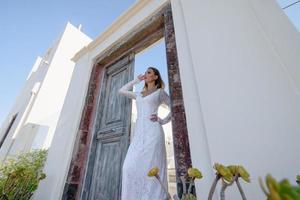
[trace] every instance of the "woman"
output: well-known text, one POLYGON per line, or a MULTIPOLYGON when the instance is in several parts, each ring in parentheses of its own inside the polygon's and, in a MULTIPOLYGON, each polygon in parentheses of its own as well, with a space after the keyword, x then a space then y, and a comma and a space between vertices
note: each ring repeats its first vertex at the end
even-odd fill
POLYGON ((159 174, 163 183, 167 187, 167 178, 166 155, 164 133, 161 125, 168 123, 171 119, 171 113, 163 119, 160 119, 157 115, 158 107, 163 103, 169 106, 169 97, 164 90, 164 83, 158 70, 153 67, 149 67, 144 75, 140 75, 134 80, 123 86, 119 91, 120 94, 132 99, 136 99, 137 111, 137 117, 134 136, 129 148, 123 165, 122 186, 122 200, 165 200, 167 195, 159 184, 156 179, 148 177, 147 174, 152 167, 157 166, 160 170, 159 174), (128 90, 143 79, 145 83, 144 88, 142 92, 132 92, 128 90))

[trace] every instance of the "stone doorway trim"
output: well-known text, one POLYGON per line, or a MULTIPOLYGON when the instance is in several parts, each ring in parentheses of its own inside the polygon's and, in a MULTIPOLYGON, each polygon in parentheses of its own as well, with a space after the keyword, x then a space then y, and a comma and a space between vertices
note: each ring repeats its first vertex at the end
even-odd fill
POLYGON ((112 64, 122 57, 132 53, 136 54, 163 38, 165 38, 166 53, 171 104, 174 150, 174 155, 176 172, 177 190, 178 194, 182 194, 182 186, 179 177, 185 175, 188 168, 192 166, 190 152, 189 143, 186 120, 179 69, 175 36, 175 32, 170 2, 166 5, 154 14, 150 16, 141 24, 136 25, 131 31, 111 45, 109 48, 96 57, 91 74, 88 89, 80 123, 76 138, 71 161, 62 199, 68 200, 75 199, 80 199, 80 195, 83 185, 88 158, 91 138, 97 104, 97 100, 99 96, 101 88, 102 75, 106 67, 112 64))

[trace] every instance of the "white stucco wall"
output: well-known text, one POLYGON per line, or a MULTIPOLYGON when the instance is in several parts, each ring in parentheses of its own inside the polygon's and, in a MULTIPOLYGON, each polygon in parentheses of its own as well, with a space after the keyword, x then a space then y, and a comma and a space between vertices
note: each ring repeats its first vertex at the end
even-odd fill
POLYGON ((45 171, 47 175, 47 179, 41 183, 38 190, 35 195, 35 199, 52 200, 60 199, 62 196, 65 182, 67 177, 75 140, 81 118, 82 111, 91 71, 94 60, 99 54, 124 34, 127 32, 146 17, 161 7, 166 1, 140 1, 131 7, 131 12, 123 14, 125 15, 116 20, 114 24, 110 27, 95 40, 82 50, 86 53, 81 53, 74 58, 76 64, 62 110, 48 155, 45 171), (144 7, 148 2, 150 6, 144 7))
MULTIPOLYGON (((242 164, 250 171, 252 178, 252 183, 244 186, 246 194, 250 199, 263 199, 262 193, 257 183, 258 176, 264 176, 269 172, 278 178, 286 177, 294 180, 300 162, 297 158, 300 125, 299 121, 300 115, 299 90, 300 86, 299 57, 299 35, 287 18, 277 6, 276 1, 242 0, 217 1, 201 0, 171 0, 172 4, 181 77, 193 165, 201 170, 206 178, 197 182, 196 188, 199 199, 206 199, 213 177, 212 163, 217 162, 228 164, 242 164)), ((65 101, 49 153, 45 169, 48 177, 40 186, 34 199, 60 199, 62 194, 67 175, 87 89, 89 79, 94 59, 108 47, 162 6, 166 1, 154 0, 140 0, 118 19, 100 36, 77 54, 74 59, 76 64, 65 101)), ((229 193, 227 198, 234 199, 240 198, 236 192, 229 193)))
POLYGON ((69 23, 68 23, 65 29, 58 39, 52 44, 43 57, 38 57, 29 74, 20 93, 16 99, 14 104, 7 118, 4 122, 0 131, 2 136, 4 133, 13 115, 18 114, 17 118, 9 132, 0 150, 0 156, 3 161, 8 155, 14 155, 29 150, 34 141, 34 148, 48 148, 51 142, 52 136, 55 129, 56 125, 68 86, 72 72, 75 63, 70 60, 73 55, 86 44, 92 40, 75 27, 69 23), (31 126, 31 130, 27 128, 31 126))
MULTIPOLYGON (((2 124, 0 131, 0 134, 3 134, 7 127, 11 118, 14 114, 18 113, 18 117, 14 123, 14 125, 11 129, 9 135, 7 136, 8 140, 5 143, 6 146, 10 143, 8 139, 12 137, 12 135, 15 135, 15 129, 18 124, 20 124, 20 119, 24 116, 24 112, 29 103, 30 99, 32 95, 32 90, 36 90, 35 85, 39 84, 40 85, 42 84, 49 68, 49 65, 55 53, 59 43, 59 40, 56 40, 47 50, 44 56, 40 57, 37 57, 37 58, 33 66, 24 83, 24 85, 16 99, 8 115, 5 120, 2 124)), ((0 152, 0 154, 5 156, 7 152, 3 149, 8 149, 3 147, 0 152)), ((36 89, 38 90, 33 93, 37 93, 34 95, 37 96, 39 91, 39 88, 36 89)), ((27 119, 25 119, 24 124, 26 120, 27 119)))
MULTIPOLYGON (((60 116, 66 114, 63 109, 64 100, 68 92, 72 91, 75 95, 77 93, 76 89, 69 85, 70 81, 73 76, 74 69, 79 69, 74 67, 75 63, 71 59, 75 54, 78 51, 90 42, 92 42, 90 38, 81 32, 75 27, 70 24, 68 24, 64 32, 60 41, 60 45, 57 50, 57 56, 52 61, 53 68, 47 73, 47 84, 43 84, 40 96, 37 100, 36 105, 28 121, 38 121, 41 125, 50 127, 47 133, 46 137, 42 146, 45 148, 49 148, 44 170, 47 175, 46 179, 41 183, 33 199, 58 199, 57 197, 53 197, 54 193, 51 193, 54 187, 56 188, 60 178, 64 177, 64 175, 60 174, 61 166, 68 157, 64 157, 61 162, 59 155, 64 155, 65 149, 68 149, 68 145, 62 145, 59 131, 55 132, 57 125, 61 131, 61 126, 62 120, 58 123, 60 116), (39 116, 42 113, 44 117, 39 116), (48 106, 45 106, 45 102, 48 106)), ((68 129, 63 129, 63 134, 67 141, 62 141, 72 144, 72 138, 68 133, 68 129)), ((83 77, 89 77, 89 75, 81 74, 77 80, 80 86, 83 77)), ((66 113, 71 116, 74 111, 70 111, 66 113)), ((34 141, 34 145, 38 145, 39 141, 34 141)), ((74 102, 77 100, 73 99, 70 101, 74 102)))
POLYGON ((52 199, 60 199, 62 195, 65 182, 68 172, 69 162, 70 164, 73 149, 80 120, 81 112, 83 108, 83 103, 85 96, 90 74, 91 66, 88 54, 79 62, 78 61, 74 69, 73 74, 66 98, 66 101, 64 105, 58 122, 57 127, 52 143, 51 147, 49 150, 46 165, 44 170, 47 175, 46 181, 41 182, 37 191, 34 199, 52 199))
POLYGON ((59 41, 59 44, 57 48, 54 56, 51 61, 47 74, 42 85, 34 106, 28 118, 27 123, 36 123, 43 126, 48 126, 49 130, 46 138, 44 144, 43 143, 44 148, 49 148, 51 144, 52 138, 56 127, 57 121, 59 117, 69 85, 73 71, 75 63, 70 60, 76 52, 92 40, 84 34, 75 27, 69 23, 68 23, 59 41))
MULTIPOLYGON (((14 103, 8 115, 4 121, 0 130, 1 138, 4 137, 4 134, 7 129, 10 122, 12 118, 15 114, 18 114, 16 119, 13 124, 0 150, 0 160, 4 160, 8 154, 9 155, 16 153, 15 149, 12 147, 17 136, 19 131, 21 130, 26 121, 27 116, 30 112, 38 91, 33 91, 36 90, 35 86, 40 84, 43 80, 46 74, 48 69, 48 65, 44 63, 44 58, 38 57, 27 79, 24 84, 24 85, 14 103), (9 151, 12 150, 12 152, 9 151)), ((22 151, 22 149, 18 149, 18 151, 22 151)))
MULTIPOLYGON (((21 152, 25 152, 30 150, 43 148, 48 149, 51 145, 56 127, 64 102, 65 97, 67 93, 75 64, 71 59, 78 51, 86 45, 91 42, 91 39, 71 24, 67 23, 66 27, 58 39, 49 49, 43 58, 38 58, 29 75, 22 90, 15 103, 10 113, 1 130, 1 134, 4 134, 5 129, 10 119, 15 113, 19 113, 15 122, 0 151, 1 160, 8 155, 13 155, 21 152)), ((49 168, 49 160, 48 157, 45 166, 45 171, 48 177, 42 182, 47 183, 52 180, 51 173, 47 171, 49 168)), ((56 165, 58 161, 50 159, 51 165, 56 165)), ((49 196, 47 189, 43 191, 45 196, 49 196)), ((55 181, 50 183, 56 185, 55 181)), ((52 152, 50 147, 49 152, 52 152)), ((39 189, 37 193, 41 190, 39 189)))
MULTIPOLYGON (((244 186, 246 195, 251 199, 263 199, 262 192, 258 185, 258 176, 264 176, 268 173, 272 173, 278 179, 285 177, 293 182, 299 170, 300 162, 299 158, 300 124, 300 99, 299 95, 300 61, 300 41, 299 34, 284 14, 273 0, 260 1, 250 0, 211 1, 207 0, 198 1, 194 0, 183 1, 174 0, 172 5, 175 22, 175 29, 180 68, 190 141, 193 164, 204 172, 205 179, 197 183, 197 193, 200 199, 206 199, 211 181, 210 171, 207 167, 210 163, 219 162, 226 164, 242 164, 249 170, 253 182, 244 186)), ((238 192, 230 189, 229 199, 240 199, 238 192)))

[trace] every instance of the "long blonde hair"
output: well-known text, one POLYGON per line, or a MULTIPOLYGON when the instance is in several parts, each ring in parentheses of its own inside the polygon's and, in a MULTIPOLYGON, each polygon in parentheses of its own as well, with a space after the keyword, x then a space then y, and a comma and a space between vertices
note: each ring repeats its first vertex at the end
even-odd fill
MULTIPOLYGON (((157 89, 162 88, 163 90, 165 86, 164 82, 161 77, 159 70, 154 67, 148 67, 148 71, 149 69, 153 70, 154 74, 159 77, 155 80, 155 85, 157 89)), ((143 88, 143 91, 147 91, 148 90, 148 86, 146 82, 145 83, 145 84, 143 88)))

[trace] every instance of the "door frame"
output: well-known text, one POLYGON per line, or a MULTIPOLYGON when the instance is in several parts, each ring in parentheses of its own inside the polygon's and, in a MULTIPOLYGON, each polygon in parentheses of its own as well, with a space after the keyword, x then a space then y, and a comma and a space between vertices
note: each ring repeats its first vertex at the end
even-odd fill
POLYGON ((192 166, 186 120, 179 68, 175 36, 175 32, 172 13, 171 4, 168 3, 141 23, 136 25, 131 31, 115 42, 109 47, 95 58, 93 68, 91 74, 87 93, 80 123, 76 138, 75 145, 73 150, 71 163, 69 169, 62 199, 81 199, 88 160, 91 144, 91 138, 93 138, 93 128, 94 120, 96 115, 97 101, 101 92, 101 87, 105 68, 109 66, 121 58, 132 53, 136 54, 140 52, 153 44, 163 38, 165 39, 167 65, 168 71, 169 87, 169 91, 171 103, 173 143, 177 186, 177 192, 180 196, 182 192, 182 185, 180 181, 180 176, 185 176, 188 168, 192 166))
MULTIPOLYGON (((104 149, 106 144, 117 143, 121 149, 126 149, 126 151, 128 147, 129 137, 130 131, 131 103, 130 99, 124 97, 124 105, 127 105, 119 112, 124 112, 126 113, 119 122, 114 124, 117 128, 113 134, 109 134, 112 129, 111 125, 104 123, 103 118, 108 108, 103 107, 107 102, 106 100, 108 91, 107 90, 108 85, 110 85, 109 80, 111 75, 117 72, 124 71, 128 76, 126 81, 133 80, 134 55, 130 53, 130 55, 123 57, 116 62, 110 65, 104 69, 104 74, 101 81, 101 84, 104 89, 101 89, 98 97, 96 110, 97 114, 96 114, 92 131, 92 138, 90 146, 89 151, 83 184, 81 188, 81 192, 80 199, 85 200, 90 199, 90 187, 93 182, 94 170, 95 163, 97 163, 96 156, 96 152, 100 149, 101 152, 104 149)), ((120 160, 123 161, 125 157, 125 152, 120 153, 120 160)), ((120 188, 119 186, 118 195, 122 194, 121 193, 120 188)), ((122 161, 120 164, 122 165, 122 161)))

